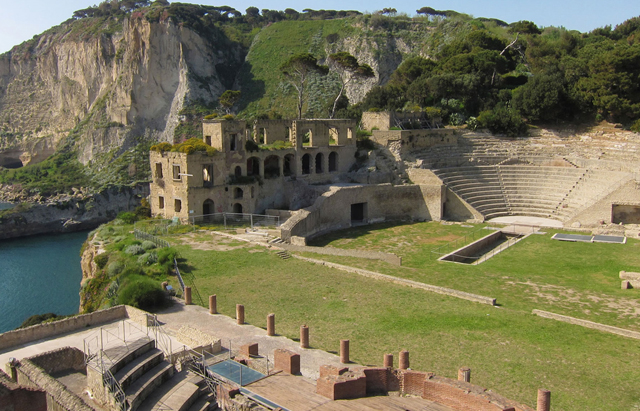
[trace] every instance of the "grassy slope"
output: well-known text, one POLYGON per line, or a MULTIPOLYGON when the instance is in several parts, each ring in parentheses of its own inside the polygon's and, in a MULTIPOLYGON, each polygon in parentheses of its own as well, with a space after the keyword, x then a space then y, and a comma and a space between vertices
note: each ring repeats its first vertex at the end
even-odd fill
MULTIPOLYGON (((294 89, 287 86, 278 68, 293 54, 308 52, 319 58, 326 57, 324 48, 326 36, 333 33, 339 33, 342 37, 356 30, 351 25, 351 19, 335 19, 337 20, 285 21, 272 24, 260 31, 254 40, 246 61, 239 74, 243 92, 243 112, 248 115, 253 115, 267 112, 272 109, 287 117, 294 117, 296 114, 294 89)), ((332 85, 321 82, 310 90, 310 96, 319 96, 320 92, 332 85)))
MULTIPOLYGON (((474 382, 529 405, 535 405, 536 388, 551 389, 554 410, 627 410, 639 404, 640 398, 632 383, 640 377, 640 372, 635 365, 640 358, 640 348, 636 341, 530 315, 533 307, 580 316, 606 323, 638 329, 633 318, 621 318, 595 303, 589 307, 592 316, 585 314, 583 305, 566 301, 535 301, 527 287, 507 285, 507 281, 525 281, 569 287, 577 293, 590 293, 618 298, 631 292, 618 290, 617 270, 638 267, 638 258, 630 254, 640 243, 632 241, 625 246, 551 242, 547 236, 535 236, 477 267, 434 262, 429 250, 445 239, 452 239, 472 230, 457 226, 443 226, 436 223, 424 223, 375 230, 365 227, 336 235, 345 239, 331 241, 331 245, 349 248, 367 247, 387 251, 391 249, 403 256, 406 268, 394 269, 383 263, 374 263, 380 271, 496 297, 502 306, 497 308, 381 282, 296 260, 284 261, 262 248, 247 248, 224 252, 196 251, 187 246, 177 247, 196 276, 201 295, 218 294, 219 311, 233 317, 236 303, 245 303, 248 322, 264 327, 267 313, 275 312, 277 320, 277 333, 296 339, 300 324, 310 325, 312 346, 330 351, 338 351, 340 338, 350 338, 352 358, 360 363, 381 365, 383 353, 409 349, 413 368, 455 378, 458 366, 471 366, 474 382)), ((369 260, 341 259, 353 265, 370 266, 369 260)))

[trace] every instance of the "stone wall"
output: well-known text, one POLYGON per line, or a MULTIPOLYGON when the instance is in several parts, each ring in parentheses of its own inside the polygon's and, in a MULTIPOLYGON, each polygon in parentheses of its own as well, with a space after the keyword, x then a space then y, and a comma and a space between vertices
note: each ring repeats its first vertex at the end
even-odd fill
POLYGON ((27 359, 23 359, 16 363, 16 370, 19 384, 44 390, 47 394, 47 411, 96 411, 88 405, 79 397, 70 391, 61 383, 49 375, 42 369, 27 359))
POLYGON ((88 314, 74 316, 50 323, 36 325, 21 329, 10 331, 0 334, 0 350, 38 340, 47 338, 108 322, 124 318, 126 318, 126 310, 124 305, 111 308, 88 314))
POLYGON ((342 187, 334 186, 327 192, 317 199, 314 205, 297 213, 281 226, 282 237, 286 242, 293 236, 309 238, 327 232, 347 228, 352 226, 351 206, 355 204, 364 204, 364 223, 380 222, 387 220, 429 220, 440 221, 442 214, 443 186, 420 186, 416 185, 398 186, 384 184, 373 186, 352 186, 342 187))
POLYGON ((491 245, 497 242, 505 234, 500 231, 496 231, 481 238, 450 253, 442 257, 441 260, 464 263, 469 263, 474 261, 471 257, 476 255, 491 245))
POLYGON ((565 226, 577 225, 588 226, 596 225, 598 221, 603 221, 605 224, 612 223, 612 204, 631 203, 640 203, 640 183, 634 179, 626 182, 619 187, 590 206, 577 213, 573 218, 565 222, 565 226))
POLYGON ((45 392, 36 388, 20 386, 0 369, 0 411, 47 411, 47 400, 45 392))
POLYGON ((59 372, 72 370, 77 372, 84 371, 86 368, 84 362, 84 353, 80 350, 74 347, 65 347, 54 350, 41 354, 26 358, 29 360, 35 365, 44 370, 47 374, 51 374, 59 372))
POLYGON ((417 150, 439 146, 456 146, 458 143, 458 138, 459 132, 453 129, 446 129, 428 129, 406 130, 392 130, 386 131, 374 130, 371 140, 385 147, 387 147, 394 143, 399 143, 401 148, 399 153, 407 153, 413 150, 417 150))
POLYGON ((562 315, 545 311, 534 309, 532 312, 533 314, 541 317, 569 323, 572 324, 605 332, 624 336, 629 338, 640 339, 640 332, 628 330, 607 325, 597 323, 590 321, 562 315))
POLYGON ((350 250, 327 247, 302 246, 284 243, 276 245, 289 251, 300 252, 308 252, 326 255, 343 256, 370 259, 385 261, 390 264, 400 266, 402 265, 402 259, 396 255, 391 253, 378 252, 365 250, 350 250))

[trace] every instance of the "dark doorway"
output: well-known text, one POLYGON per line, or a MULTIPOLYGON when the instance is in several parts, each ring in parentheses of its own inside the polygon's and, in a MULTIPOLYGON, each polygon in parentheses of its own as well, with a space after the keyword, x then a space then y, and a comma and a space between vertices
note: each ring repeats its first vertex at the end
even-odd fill
POLYGON ((311 158, 310 154, 305 154, 302 158, 302 174, 310 174, 310 170, 311 166, 310 164, 311 162, 311 158))
POLYGON ((365 221, 366 217, 366 203, 357 203, 351 205, 351 219, 352 223, 361 223, 365 221))
POLYGON ((233 206, 233 213, 236 213, 241 214, 243 211, 242 205, 238 203, 235 203, 233 206))

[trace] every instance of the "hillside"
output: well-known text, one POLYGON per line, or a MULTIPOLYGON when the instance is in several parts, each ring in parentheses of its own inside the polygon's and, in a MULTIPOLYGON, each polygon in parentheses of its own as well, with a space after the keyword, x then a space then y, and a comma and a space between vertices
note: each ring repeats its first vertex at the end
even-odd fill
MULTIPOLYGON (((226 89, 241 90, 241 98, 233 110, 242 118, 294 116, 296 112, 295 88, 281 74, 280 66, 296 53, 310 53, 323 65, 334 52, 348 52, 373 69, 374 77, 350 81, 338 106, 338 116, 359 117, 363 110, 419 110, 448 124, 481 127, 508 134, 526 134, 526 124, 567 122, 587 124, 604 119, 640 129, 640 18, 631 19, 613 29, 609 27, 583 34, 552 27, 541 29, 531 22, 508 23, 425 8, 415 17, 326 10, 302 12, 249 9, 244 14, 229 7, 200 6, 188 4, 121 0, 115 9, 108 2, 76 12, 71 19, 0 56, 0 168, 0 183, 47 195, 81 186, 97 190, 112 184, 127 184, 148 179, 148 163, 144 153, 153 142, 182 140, 199 134, 201 117, 221 110, 217 100, 226 89)), ((311 76, 302 113, 308 117, 326 117, 341 85, 335 69, 326 76, 311 76)))

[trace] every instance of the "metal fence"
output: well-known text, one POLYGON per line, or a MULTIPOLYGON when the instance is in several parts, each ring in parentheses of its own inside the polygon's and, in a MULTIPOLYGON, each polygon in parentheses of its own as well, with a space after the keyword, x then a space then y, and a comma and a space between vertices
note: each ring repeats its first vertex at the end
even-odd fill
POLYGON ((152 234, 147 233, 138 229, 134 229, 134 234, 136 238, 153 242, 157 246, 162 248, 165 247, 170 247, 170 244, 166 241, 160 238, 155 236, 152 234))
POLYGON ((216 213, 214 214, 195 216, 190 217, 190 222, 193 226, 210 227, 222 227, 226 229, 230 227, 249 227, 253 228, 258 227, 277 227, 280 225, 279 216, 239 213, 216 213))

